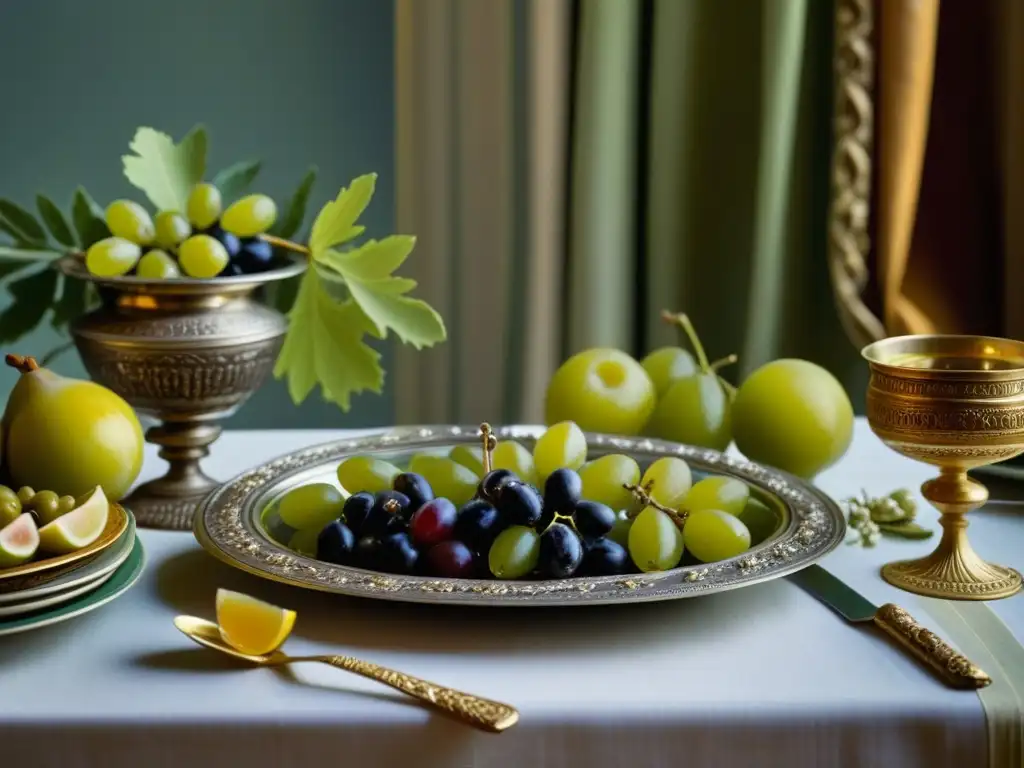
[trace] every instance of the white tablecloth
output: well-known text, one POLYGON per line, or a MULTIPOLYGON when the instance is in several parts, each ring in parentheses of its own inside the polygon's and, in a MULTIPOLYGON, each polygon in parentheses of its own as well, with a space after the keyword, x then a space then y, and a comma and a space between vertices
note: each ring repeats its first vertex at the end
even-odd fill
MULTIPOLYGON (((150 562, 142 579, 130 593, 92 614, 38 631, 0 639, 0 767, 158 768, 162 766, 281 766, 538 768, 542 766, 742 766, 983 767, 987 758, 984 713, 976 693, 950 691, 870 629, 854 629, 785 579, 720 595, 661 604, 573 609, 447 609, 340 598, 283 587, 235 571, 204 554, 189 533, 142 531, 150 562), (519 725, 500 736, 481 734, 420 707, 373 683, 320 665, 299 665, 291 672, 241 668, 189 643, 171 624, 176 613, 213 616, 216 587, 241 589, 300 612, 289 653, 347 652, 515 705, 523 714, 519 725)), ((931 470, 892 454, 860 422, 851 452, 818 483, 836 497, 919 486, 931 470)), ((937 541, 927 542, 885 541, 873 551, 843 545, 822 563, 875 602, 893 601, 921 614, 913 597, 887 586, 877 568, 890 559, 923 554, 937 541)), ((227 432, 216 445, 207 469, 221 480, 280 453, 343 436, 342 432, 227 432)), ((985 557, 1020 568, 1024 563, 1024 507, 994 506, 972 514, 971 538, 985 557)), ((1024 637, 1024 597, 990 604, 1020 639, 1024 637)), ((147 456, 145 479, 163 471, 154 451, 147 456)), ((936 513, 924 509, 923 524, 934 525, 936 513)))

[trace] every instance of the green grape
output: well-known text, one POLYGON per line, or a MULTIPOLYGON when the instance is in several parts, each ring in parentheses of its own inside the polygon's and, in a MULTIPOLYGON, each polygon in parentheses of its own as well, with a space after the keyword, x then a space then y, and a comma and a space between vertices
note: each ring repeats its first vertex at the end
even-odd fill
POLYGON ((701 509, 688 515, 684 528, 685 548, 697 559, 705 563, 715 562, 737 556, 750 548, 751 534, 744 524, 734 515, 717 509, 701 509))
POLYGON ((498 444, 492 453, 492 468, 497 469, 508 469, 515 473, 523 482, 534 485, 537 481, 533 456, 528 449, 516 441, 503 441, 498 444))
POLYGON ((645 507, 634 520, 630 528, 628 538, 628 551, 635 565, 643 572, 663 571, 675 568, 681 560, 684 547, 683 534, 669 515, 653 507, 645 507))
POLYGON ((784 359, 768 363, 750 374, 737 391, 732 410, 733 429, 738 449, 751 460, 775 467, 809 480, 842 457, 850 445, 853 433, 854 413, 849 397, 837 379, 824 368, 804 360, 784 359))
POLYGON ((653 462, 644 473, 640 482, 641 486, 649 489, 650 498, 667 508, 678 509, 692 486, 692 473, 688 465, 683 459, 676 457, 663 457, 653 462))
POLYGON ((140 259, 136 272, 138 277, 148 279, 171 279, 180 277, 181 273, 175 260, 163 250, 151 250, 140 259))
POLYGON ((37 492, 27 504, 23 505, 23 509, 31 510, 35 515, 40 526, 45 525, 57 519, 61 515, 58 495, 52 491, 45 490, 37 492))
POLYGON ((543 483, 551 473, 560 468, 579 469, 586 461, 587 445, 583 431, 573 421, 565 421, 549 427, 536 441, 533 455, 538 483, 543 483))
POLYGON ((68 495, 66 495, 59 498, 59 513, 62 515, 76 508, 77 504, 75 497, 68 495))
POLYGON ((186 217, 176 211, 164 211, 157 214, 155 221, 155 243, 165 249, 175 248, 191 235, 192 229, 186 217))
POLYGON ((310 528, 303 530, 299 530, 294 533, 289 540, 287 547, 293 551, 311 558, 315 558, 317 554, 318 538, 322 528, 310 528))
POLYGON ((11 489, 5 486, 0 486, 0 530, 14 520, 22 513, 22 504, 16 493, 11 489))
POLYGON ((734 515, 738 515, 744 510, 750 495, 748 486, 740 480, 723 476, 712 476, 704 479, 695 484, 686 496, 683 505, 688 512, 706 509, 715 509, 734 515))
POLYGON ((353 494, 364 491, 374 494, 386 490, 392 489, 394 479, 401 472, 399 468, 388 462, 371 456, 355 456, 345 460, 337 467, 337 477, 340 484, 349 494, 353 494))
POLYGON ((611 454, 593 460, 581 466, 579 473, 582 483, 582 498, 604 504, 615 510, 628 508, 632 505, 634 498, 633 494, 624 488, 624 484, 637 485, 640 480, 640 470, 636 461, 630 457, 620 454, 611 454))
POLYGON ((209 235, 194 235, 180 245, 179 260, 182 268, 188 276, 195 278, 212 278, 219 274, 227 265, 229 258, 227 251, 219 241, 209 235))
POLYGON ((143 246, 151 244, 155 236, 154 224, 148 212, 136 202, 128 200, 118 200, 111 203, 106 210, 106 223, 112 235, 143 246))
POLYGON ((606 537, 617 542, 623 547, 628 549, 629 533, 633 523, 633 519, 629 517, 626 510, 621 510, 616 513, 615 522, 611 530, 606 537))
POLYGON ((413 457, 410 463, 410 471, 420 474, 425 478, 436 496, 447 498, 459 508, 475 495, 480 478, 471 470, 447 457, 421 454, 413 457))
POLYGON ((709 448, 721 451, 728 446, 732 438, 729 395, 716 373, 701 373, 675 381, 660 399, 649 424, 649 429, 654 436, 666 440, 709 448))
POLYGON ((86 256, 86 267, 91 274, 101 277, 112 277, 124 275, 133 270, 141 255, 141 248, 136 244, 125 239, 117 237, 111 237, 100 240, 89 247, 86 256))
POLYGON ((657 398, 662 397, 669 388, 676 380, 696 374, 698 370, 697 363, 689 352, 679 347, 662 347, 648 354, 640 363, 650 377, 655 387, 657 398))
POLYGON ((516 579, 525 576, 535 568, 539 557, 540 536, 533 528, 525 526, 511 526, 498 535, 488 552, 488 562, 491 573, 498 579, 516 579))
POLYGON ((260 194, 253 194, 242 198, 234 203, 225 210, 221 220, 221 226, 227 231, 241 237, 251 237, 266 232, 275 223, 277 216, 277 206, 270 197, 260 194))
POLYGON ((222 210, 221 192, 214 185, 207 183, 200 183, 193 188, 187 202, 187 213, 188 219, 193 227, 202 230, 210 227, 217 222, 222 210))
POLYGON ((451 459, 474 472, 478 478, 482 478, 484 474, 483 455, 483 448, 479 445, 459 445, 452 448, 449 454, 451 459))
POLYGON ((757 545, 771 537, 778 527, 779 520, 774 510, 756 497, 751 496, 738 516, 739 520, 746 526, 750 534, 752 545, 757 545))
POLYGON ((315 529, 319 531, 330 522, 341 517, 345 497, 334 485, 320 482, 300 486, 286 493, 279 503, 278 512, 282 521, 289 526, 298 530, 315 529))
POLYGON ((23 506, 28 505, 33 497, 35 496, 35 490, 28 486, 22 486, 17 492, 17 497, 23 506))
POLYGON ((639 363, 627 354, 616 349, 597 348, 585 350, 573 356, 560 366, 551 379, 546 393, 545 416, 547 425, 571 420, 587 431, 626 435, 635 435, 640 433, 655 407, 655 387, 647 373, 639 363))

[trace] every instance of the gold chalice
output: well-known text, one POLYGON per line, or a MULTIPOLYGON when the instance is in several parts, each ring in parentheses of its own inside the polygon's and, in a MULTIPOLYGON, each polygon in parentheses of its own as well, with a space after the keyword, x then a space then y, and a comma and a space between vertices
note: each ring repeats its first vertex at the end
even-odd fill
POLYGON ((1021 590, 1022 578, 1016 570, 986 562, 974 550, 967 539, 965 514, 988 500, 987 488, 967 475, 969 469, 1013 458, 1024 451, 1024 342, 983 336, 919 335, 883 339, 864 348, 862 354, 869 363, 871 375, 867 396, 867 416, 872 429, 888 447, 904 455, 939 467, 940 476, 922 484, 922 495, 941 512, 942 538, 935 551, 923 559, 890 563, 882 568, 883 579, 904 590, 933 597, 968 600, 991 600, 1010 596, 1021 590))

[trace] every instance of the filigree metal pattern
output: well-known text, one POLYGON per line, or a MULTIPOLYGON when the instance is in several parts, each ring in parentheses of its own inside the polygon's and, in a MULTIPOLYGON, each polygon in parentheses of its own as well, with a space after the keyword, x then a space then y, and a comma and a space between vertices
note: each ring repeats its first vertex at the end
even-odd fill
MULTIPOLYGON (((334 593, 418 602, 444 602, 495 605, 565 605, 670 599, 729 589, 785 575, 815 561, 838 545, 845 535, 845 518, 834 501, 817 489, 783 473, 717 451, 649 439, 587 434, 592 455, 621 451, 646 460, 668 455, 680 456, 698 470, 737 477, 777 499, 786 510, 788 521, 782 531, 741 557, 717 563, 627 577, 573 578, 555 581, 440 580, 433 578, 390 575, 316 561, 293 552, 272 540, 259 523, 269 489, 299 484, 315 467, 330 467, 355 454, 431 450, 477 441, 477 426, 403 427, 373 436, 336 441, 289 454, 243 473, 207 497, 195 513, 194 532, 205 549, 231 565, 274 580, 334 593)), ((543 430, 512 425, 498 430, 498 438, 531 441, 543 430)))

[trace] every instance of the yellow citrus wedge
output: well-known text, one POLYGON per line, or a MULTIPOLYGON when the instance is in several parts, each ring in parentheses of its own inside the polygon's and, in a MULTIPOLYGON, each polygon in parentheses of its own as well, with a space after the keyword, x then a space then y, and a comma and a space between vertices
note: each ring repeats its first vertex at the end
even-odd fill
POLYGON ((223 640, 240 652, 251 655, 265 655, 279 648, 287 638, 294 625, 297 613, 273 605, 244 594, 219 588, 216 598, 217 620, 223 640))
POLYGON ((9 567, 21 564, 31 559, 35 554, 39 545, 39 533, 31 513, 23 513, 3 528, 0 532, 0 567, 9 567))
POLYGON ((76 551, 92 543, 101 535, 107 524, 109 513, 109 503, 101 487, 97 486, 93 491, 86 495, 82 501, 76 508, 44 526, 39 531, 39 546, 42 551, 52 554, 64 554, 76 551))

